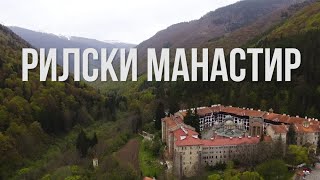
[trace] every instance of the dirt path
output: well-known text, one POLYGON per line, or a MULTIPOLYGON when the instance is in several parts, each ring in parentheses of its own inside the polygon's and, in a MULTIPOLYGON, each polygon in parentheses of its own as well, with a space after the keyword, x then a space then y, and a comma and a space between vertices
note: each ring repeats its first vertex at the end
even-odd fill
POLYGON ((131 139, 130 141, 117 152, 116 151, 116 156, 122 166, 128 166, 134 168, 135 171, 139 173, 140 172, 139 163, 139 140, 137 139, 131 139))

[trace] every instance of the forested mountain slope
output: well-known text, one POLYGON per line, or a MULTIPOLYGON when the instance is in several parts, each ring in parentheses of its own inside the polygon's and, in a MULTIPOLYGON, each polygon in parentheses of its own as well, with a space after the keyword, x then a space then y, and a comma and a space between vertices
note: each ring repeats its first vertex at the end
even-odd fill
MULTIPOLYGON (((277 81, 267 82, 263 82, 264 72, 264 63, 259 64, 259 72, 260 82, 251 82, 250 78, 246 81, 240 83, 228 82, 222 82, 219 80, 215 82, 189 82, 163 83, 161 87, 157 89, 157 94, 166 94, 168 105, 170 108, 170 103, 179 102, 180 106, 187 107, 201 105, 209 105, 215 103, 220 103, 226 105, 232 105, 242 107, 251 107, 267 111, 271 108, 276 112, 294 115, 307 116, 319 118, 320 114, 319 110, 320 108, 319 102, 320 98, 320 64, 317 62, 320 56, 320 26, 319 22, 320 12, 320 2, 316 2, 299 11, 287 20, 280 26, 274 29, 264 36, 255 41, 254 43, 245 45, 252 47, 272 48, 280 47, 284 48, 293 47, 299 49, 302 56, 301 67, 293 72, 292 82, 275 82, 277 81)), ((244 65, 249 70, 251 69, 251 61, 249 57, 244 65)), ((261 60, 265 60, 262 54, 261 60)), ((252 74, 248 70, 247 74, 252 74)))
POLYGON ((179 48, 208 47, 212 48, 217 47, 225 47, 227 52, 232 48, 242 46, 252 40, 266 32, 281 22, 310 1, 300 4, 305 0, 243 0, 231 5, 217 9, 217 10, 208 13, 198 20, 180 23, 173 25, 157 33, 149 39, 141 43, 137 46, 139 55, 140 65, 139 63, 140 73, 146 72, 146 57, 147 48, 156 48, 158 51, 162 48, 179 48))
MULTIPOLYGON (((319 105, 320 95, 319 74, 320 70, 319 63, 316 63, 319 56, 320 38, 319 28, 320 26, 317 21, 320 12, 317 8, 319 7, 319 2, 311 0, 289 6, 288 8, 277 11, 278 16, 283 18, 277 25, 263 33, 259 33, 255 33, 254 37, 247 38, 240 36, 248 40, 243 44, 239 43, 237 38, 244 33, 243 29, 256 27, 257 32, 260 30, 259 24, 263 26, 263 21, 257 24, 255 23, 237 30, 224 37, 220 38, 212 44, 203 43, 202 47, 208 47, 212 48, 217 47, 222 47, 230 49, 229 44, 239 47, 261 47, 268 48, 281 47, 286 48, 291 47, 298 48, 302 55, 302 63, 300 68, 293 72, 292 82, 263 82, 264 64, 260 64, 259 77, 262 77, 259 82, 251 82, 248 76, 248 80, 240 83, 228 82, 223 82, 219 79, 215 82, 185 82, 181 81, 175 82, 147 82, 144 73, 141 77, 144 81, 138 89, 134 94, 126 93, 130 87, 132 83, 121 83, 122 86, 110 85, 101 89, 116 89, 137 101, 145 97, 145 92, 152 92, 152 98, 156 104, 160 101, 164 103, 166 107, 170 112, 174 112, 179 109, 220 103, 220 104, 254 108, 268 111, 271 107, 275 112, 293 115, 307 116, 320 118, 319 105)), ((250 76, 251 62, 250 57, 244 65, 248 70, 247 74, 250 76)), ((160 44, 150 45, 151 48, 160 44)), ((191 60, 189 55, 186 60, 191 60)), ((178 36, 171 39, 181 38, 178 36)), ((262 62, 265 59, 260 57, 262 62)), ((252 31, 248 31, 249 36, 252 31)))
POLYGON ((104 117, 104 113, 107 113, 106 102, 108 102, 105 97, 98 93, 99 92, 83 83, 75 83, 71 76, 67 82, 40 82, 39 77, 39 69, 29 72, 29 81, 24 83, 21 79, 21 73, 22 69, 21 60, 21 56, 22 48, 31 47, 27 42, 23 40, 6 27, 0 25, 0 179, 7 179, 18 168, 24 166, 25 162, 32 159, 37 158, 50 142, 51 136, 63 134, 71 130, 74 125, 81 124, 88 124, 97 119, 104 117))

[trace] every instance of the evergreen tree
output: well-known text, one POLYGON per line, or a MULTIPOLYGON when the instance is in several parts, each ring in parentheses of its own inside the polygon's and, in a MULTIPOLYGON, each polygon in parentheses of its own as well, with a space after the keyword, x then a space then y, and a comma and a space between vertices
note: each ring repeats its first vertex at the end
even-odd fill
POLYGON ((284 155, 284 142, 283 144, 281 133, 280 135, 274 143, 273 146, 273 159, 282 159, 284 155))
POLYGON ((89 139, 86 134, 82 129, 78 135, 76 143, 76 147, 79 152, 80 152, 81 156, 82 157, 86 157, 86 156, 88 153, 88 149, 94 147, 98 142, 97 136, 95 132, 92 138, 93 139, 89 139))
POLYGON ((197 112, 197 108, 196 107, 195 112, 193 118, 193 126, 195 129, 197 133, 198 131, 200 137, 200 128, 199 116, 197 112))
POLYGON ((161 119, 165 117, 164 106, 162 102, 159 102, 156 109, 155 116, 155 128, 159 130, 161 129, 161 119))
POLYGON ((87 136, 83 130, 81 130, 81 131, 78 135, 76 144, 76 148, 77 148, 81 155, 81 157, 85 157, 87 155, 89 146, 89 138, 88 140, 87 136))
POLYGON ((191 126, 195 128, 196 132, 198 132, 200 136, 200 129, 199 115, 197 114, 197 110, 196 108, 194 112, 193 113, 191 109, 189 109, 188 108, 187 113, 184 119, 184 123, 191 126))
POLYGON ((91 141, 91 147, 95 146, 98 142, 97 136, 95 132, 94 135, 91 141))
POLYGON ((289 129, 287 135, 287 143, 288 145, 292 145, 296 144, 296 133, 294 129, 294 124, 290 124, 289 129))
POLYGON ((192 113, 191 109, 188 109, 185 117, 184 118, 184 123, 188 125, 192 126, 192 113))
POLYGON ((169 102, 169 113, 172 114, 177 113, 175 112, 179 111, 179 105, 177 101, 172 99, 170 99, 169 102))

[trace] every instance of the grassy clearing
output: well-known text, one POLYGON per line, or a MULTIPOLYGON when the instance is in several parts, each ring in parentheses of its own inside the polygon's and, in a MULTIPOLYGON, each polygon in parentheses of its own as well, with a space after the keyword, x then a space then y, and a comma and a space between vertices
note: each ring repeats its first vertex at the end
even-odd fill
POLYGON ((143 176, 153 177, 157 177, 164 172, 164 168, 160 163, 159 159, 157 157, 153 156, 152 152, 150 151, 146 145, 145 141, 141 138, 140 137, 140 142, 139 159, 140 169, 141 169, 143 176))

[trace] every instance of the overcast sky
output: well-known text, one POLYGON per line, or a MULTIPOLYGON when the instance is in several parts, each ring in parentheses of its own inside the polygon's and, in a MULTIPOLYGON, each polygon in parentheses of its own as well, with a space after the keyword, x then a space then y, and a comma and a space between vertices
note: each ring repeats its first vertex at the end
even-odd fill
POLYGON ((176 23, 198 19, 208 12, 235 2, 239 0, 145 0, 0 0, 0 23, 9 26, 18 26, 38 31, 70 36, 79 36, 103 40, 115 40, 137 44, 145 40, 154 35, 158 31, 176 23))

